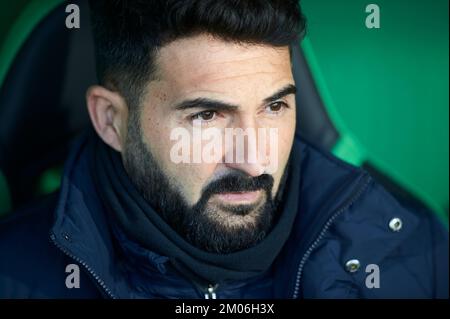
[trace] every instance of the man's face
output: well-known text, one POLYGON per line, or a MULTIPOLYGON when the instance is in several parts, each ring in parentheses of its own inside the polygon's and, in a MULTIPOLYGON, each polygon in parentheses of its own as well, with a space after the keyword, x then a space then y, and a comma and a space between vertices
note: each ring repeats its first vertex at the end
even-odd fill
POLYGON ((161 48, 156 57, 157 79, 150 82, 137 120, 128 123, 140 123, 129 128, 123 155, 125 168, 139 190, 172 226, 194 244, 206 250, 225 253, 247 248, 261 240, 270 229, 275 218, 276 204, 274 199, 282 182, 293 141, 295 129, 295 99, 288 47, 278 48, 260 45, 245 45, 228 42, 205 35, 200 35, 177 40, 161 48), (215 149, 215 161, 207 160, 201 156, 196 159, 194 153, 212 143, 210 139, 200 139, 198 133, 212 128, 217 129, 222 135, 220 146, 215 149), (252 139, 247 136, 244 145, 225 138, 225 131, 236 133, 236 129, 251 130, 256 133, 252 139), (188 155, 181 162, 173 157, 181 143, 188 155), (184 139, 174 139, 174 132, 186 132, 184 139), (244 161, 237 160, 236 153, 243 151, 244 161), (269 130, 278 133, 269 139, 269 130), (267 133, 265 139, 261 138, 263 132, 267 133), (250 160, 251 154, 268 156, 255 156, 250 160))

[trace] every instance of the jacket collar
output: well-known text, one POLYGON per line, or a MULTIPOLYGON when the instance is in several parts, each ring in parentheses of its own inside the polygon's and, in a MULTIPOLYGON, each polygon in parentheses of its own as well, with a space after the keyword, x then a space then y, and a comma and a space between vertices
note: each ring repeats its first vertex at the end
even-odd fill
POLYGON ((121 297, 120 293, 126 286, 125 279, 118 272, 118 257, 113 246, 113 240, 105 213, 105 209, 99 200, 92 178, 89 173, 88 150, 87 146, 89 134, 85 133, 75 141, 65 165, 61 186, 60 194, 55 214, 54 224, 51 230, 52 239, 62 251, 85 267, 91 277, 101 288, 101 292, 108 297, 121 297))
MULTIPOLYGON (((65 166, 60 195, 55 215, 55 221, 51 231, 53 240, 61 250, 84 266, 105 295, 111 297, 127 297, 130 293, 126 281, 119 268, 120 259, 114 246, 114 236, 111 231, 105 212, 106 208, 102 205, 94 186, 93 180, 89 173, 89 151, 88 145, 89 134, 85 133, 74 144, 70 155, 65 166)), ((305 239, 302 235, 304 230, 308 229, 310 233, 317 233, 321 228, 321 224, 327 220, 328 214, 338 203, 331 200, 322 211, 326 211, 318 220, 309 213, 315 211, 314 206, 319 204, 315 201, 320 198, 313 186, 318 182, 311 170, 320 169, 320 163, 308 161, 308 147, 298 139, 296 149, 300 152, 302 177, 301 176, 300 209, 290 237, 276 263, 280 271, 275 273, 275 282, 279 283, 279 287, 275 287, 277 297, 286 297, 293 290, 295 272, 300 261, 302 248, 305 239), (304 221, 308 221, 306 226, 304 221)), ((162 269, 163 264, 156 254, 151 259, 157 269, 162 269)), ((320 194, 327 190, 321 189, 320 194)), ((347 187, 342 186, 346 192, 347 187)))
MULTIPOLYGON (((373 181, 361 170, 346 164, 313 148, 297 137, 296 141, 301 160, 301 172, 299 202, 299 210, 290 237, 275 263, 275 296, 282 298, 291 298, 298 288, 302 267, 317 242, 325 238, 323 234, 338 215, 348 214, 348 209, 372 187, 373 181)), ((54 242, 61 250, 84 266, 106 296, 127 298, 129 291, 126 280, 119 270, 119 258, 113 245, 114 240, 104 213, 105 209, 99 200, 89 170, 87 151, 88 134, 84 134, 74 143, 71 154, 66 162, 60 193, 51 234, 54 242)), ((368 219, 371 223, 361 223, 363 228, 357 230, 357 240, 370 240, 369 232, 363 230, 383 223, 395 213, 391 209, 374 215, 362 212, 356 219, 368 219)), ((377 260, 381 259, 403 241, 417 222, 410 216, 404 216, 411 225, 404 233, 396 237, 389 248, 384 243, 377 252, 377 260)), ((368 255, 367 249, 356 245, 353 251, 368 255)), ((155 267, 161 267, 161 260, 154 256, 149 259, 154 262, 155 267)), ((402 215, 405 211, 399 208, 398 213, 402 215)), ((351 220, 356 217, 345 215, 351 220)), ((342 268, 342 264, 335 265, 342 268)))

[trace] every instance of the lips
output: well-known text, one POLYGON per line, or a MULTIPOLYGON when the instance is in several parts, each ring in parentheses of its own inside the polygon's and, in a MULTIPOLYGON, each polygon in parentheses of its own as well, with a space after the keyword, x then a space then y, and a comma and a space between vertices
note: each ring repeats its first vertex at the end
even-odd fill
POLYGON ((224 193, 216 194, 214 196, 217 200, 231 204, 246 204, 253 203, 258 200, 261 196, 262 194, 261 190, 257 190, 259 191, 239 192, 228 192, 224 193))

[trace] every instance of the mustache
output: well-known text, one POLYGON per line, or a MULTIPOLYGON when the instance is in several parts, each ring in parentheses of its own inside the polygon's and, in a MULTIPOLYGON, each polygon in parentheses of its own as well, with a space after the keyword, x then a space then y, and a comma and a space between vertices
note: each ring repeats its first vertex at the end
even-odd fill
POLYGON ((269 196, 273 187, 274 181, 273 177, 267 174, 263 174, 255 177, 250 176, 240 171, 234 171, 212 182, 206 186, 202 193, 202 197, 203 201, 207 201, 212 195, 216 194, 234 192, 248 192, 260 190, 265 190, 269 196))

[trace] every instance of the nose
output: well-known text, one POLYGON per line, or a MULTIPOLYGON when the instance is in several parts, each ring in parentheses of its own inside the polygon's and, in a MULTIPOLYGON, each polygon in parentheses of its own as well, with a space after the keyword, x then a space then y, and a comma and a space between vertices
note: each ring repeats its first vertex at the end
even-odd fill
POLYGON ((259 128, 255 125, 254 121, 250 119, 251 120, 243 121, 231 129, 225 130, 225 157, 224 162, 227 167, 241 171, 250 176, 255 177, 264 174, 269 163, 269 160, 267 154, 269 147, 269 139, 266 133, 267 129, 265 128, 259 128))
POLYGON ((256 177, 261 175, 265 172, 265 168, 264 166, 259 164, 260 163, 249 163, 246 162, 242 163, 225 163, 227 167, 242 171, 243 172, 252 177, 256 177))

